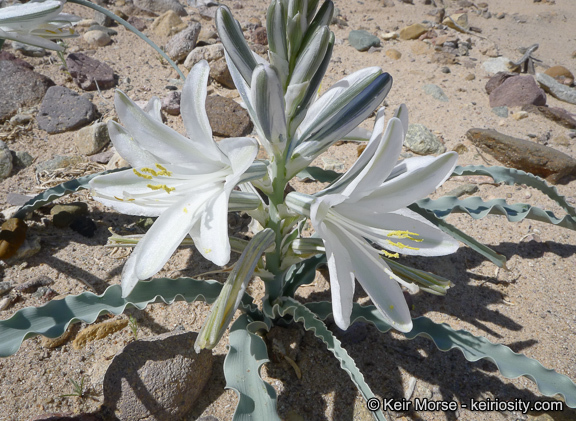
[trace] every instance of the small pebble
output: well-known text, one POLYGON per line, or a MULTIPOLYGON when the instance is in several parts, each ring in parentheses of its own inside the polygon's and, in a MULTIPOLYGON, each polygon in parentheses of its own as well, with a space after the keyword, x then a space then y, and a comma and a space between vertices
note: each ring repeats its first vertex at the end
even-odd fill
POLYGON ((447 74, 451 73, 451 70, 447 67, 442 67, 441 70, 441 72, 447 74))

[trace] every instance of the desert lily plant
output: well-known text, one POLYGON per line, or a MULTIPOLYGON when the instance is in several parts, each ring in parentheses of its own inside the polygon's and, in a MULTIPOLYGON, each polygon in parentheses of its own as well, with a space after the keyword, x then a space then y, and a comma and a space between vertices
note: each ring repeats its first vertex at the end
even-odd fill
MULTIPOLYGON (((493 213, 515 221, 530 218, 576 230, 576 211, 551 187, 535 176, 506 168, 456 167, 457 156, 453 151, 436 157, 399 158, 408 123, 408 110, 402 105, 387 121, 381 104, 392 87, 392 77, 377 67, 360 70, 339 81, 319 95, 320 86, 330 60, 335 37, 329 28, 335 5, 330 1, 275 0, 268 7, 267 26, 270 48, 268 61, 251 52, 230 10, 220 6, 216 18, 229 69, 255 127, 257 139, 241 138, 214 141, 205 110, 208 65, 204 61, 195 66, 186 80, 182 94, 182 115, 188 136, 181 135, 163 124, 155 98, 142 110, 122 92, 117 92, 115 103, 120 123, 108 123, 113 143, 133 168, 112 173, 91 175, 60 185, 34 198, 17 213, 18 218, 56 198, 82 188, 90 188, 95 199, 123 213, 158 217, 151 229, 142 238, 115 238, 116 243, 136 246, 124 267, 121 284, 111 286, 100 296, 88 292, 34 309, 25 309, 0 324, 0 355, 14 354, 24 339, 39 334, 54 337, 60 335, 72 321, 94 322, 103 311, 119 315, 129 305, 142 309, 159 299, 171 304, 175 299, 204 300, 213 305, 194 347, 197 351, 213 348, 229 328, 229 353, 223 366, 228 385, 240 395, 234 419, 277 420, 275 390, 260 377, 259 370, 268 357, 261 334, 278 324, 300 323, 323 341, 367 400, 373 403, 375 397, 356 365, 323 321, 330 317, 344 330, 358 319, 371 323, 383 333, 393 329, 412 339, 420 334, 433 339, 440 350, 460 349, 469 361, 487 358, 495 362, 503 376, 512 378, 524 375, 534 380, 544 396, 563 395, 568 406, 576 408, 576 385, 567 378, 508 348, 422 317, 412 319, 404 294, 420 290, 443 296, 452 283, 438 275, 399 264, 399 255, 441 256, 455 252, 459 240, 502 267, 506 259, 444 221, 444 217, 453 212, 465 212, 477 219, 493 213), (567 211, 562 220, 540 209, 521 204, 449 197, 432 200, 426 197, 451 176, 485 174, 500 182, 525 184, 543 191, 567 211), (224 284, 212 280, 155 278, 150 280, 189 235, 200 255, 219 266, 229 264, 231 250, 241 253, 224 284), (367 148, 344 175, 311 166, 312 161, 341 139, 365 140, 367 148), (299 287, 313 282, 317 267, 328 265, 332 301, 302 303, 295 298, 299 287), (227 211, 245 211, 253 218, 250 241, 227 236, 227 211), (332 182, 326 188, 311 195, 285 190, 295 175, 332 182), (263 280, 266 294, 259 304, 245 290, 255 275, 263 280), (361 305, 352 301, 356 278, 375 305, 361 305), (373 131, 362 130, 358 125, 376 111, 373 131), (268 155, 264 160, 255 159, 259 144, 268 155), (314 234, 305 235, 308 220, 314 234), (239 309, 241 313, 230 326, 239 309)), ((384 413, 376 406, 370 406, 376 419, 384 419, 384 413)))

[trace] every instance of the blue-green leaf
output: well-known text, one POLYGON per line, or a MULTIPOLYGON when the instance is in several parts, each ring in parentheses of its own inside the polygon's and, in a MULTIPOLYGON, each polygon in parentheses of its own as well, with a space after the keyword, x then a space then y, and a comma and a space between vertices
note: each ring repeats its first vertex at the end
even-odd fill
POLYGON ((451 176, 466 175, 485 175, 491 177, 495 182, 499 183, 503 182, 509 185, 516 184, 523 184, 537 189, 545 194, 557 203, 570 215, 576 216, 576 209, 568 204, 564 196, 560 195, 555 187, 550 185, 543 179, 530 173, 515 169, 497 166, 488 167, 482 166, 457 166, 451 176))
POLYGON ((296 174, 296 176, 302 179, 310 179, 315 181, 331 183, 343 174, 330 170, 325 170, 321 168, 313 166, 308 166, 310 167, 305 168, 296 174))
MULTIPOLYGON (((342 369, 346 371, 361 393, 366 400, 374 397, 374 394, 364 379, 363 375, 345 349, 341 345, 340 341, 335 337, 322 321, 317 318, 315 314, 302 304, 291 298, 286 298, 281 305, 276 303, 271 309, 265 300, 264 310, 267 315, 272 318, 278 316, 282 317, 289 315, 293 317, 294 321, 302 323, 305 329, 311 331, 326 344, 327 348, 333 353, 340 363, 342 369)), ((380 409, 373 413, 377 420, 386 420, 380 409)))
POLYGON ((320 266, 326 263, 326 254, 320 254, 293 265, 286 274, 284 288, 282 294, 284 296, 293 297, 298 288, 303 285, 312 283, 315 278, 316 269, 320 266))
MULTIPOLYGON (((483 337, 476 336, 465 330, 454 330, 446 323, 438 324, 426 317, 413 318, 413 329, 409 332, 404 334, 409 340, 419 336, 423 336, 433 340, 436 346, 442 351, 447 351, 455 348, 461 351, 467 360, 473 362, 483 359, 487 359, 495 363, 501 374, 506 378, 513 379, 524 376, 534 381, 540 392, 545 396, 552 397, 561 394, 570 408, 576 408, 576 384, 566 376, 544 367, 536 360, 514 352, 506 346, 492 343, 483 337)), ((355 302, 351 317, 351 324, 358 320, 373 323, 381 332, 387 332, 391 329, 375 306, 361 306, 355 302)), ((320 318, 325 319, 332 313, 331 302, 314 302, 305 305, 320 318)))
POLYGON ((566 215, 562 218, 556 217, 552 212, 543 210, 541 208, 527 204, 509 204, 503 199, 495 199, 485 202, 479 197, 471 197, 463 199, 446 196, 435 200, 429 199, 424 199, 417 202, 419 206, 428 211, 433 212, 435 216, 443 219, 451 213, 466 213, 475 219, 481 219, 490 214, 501 215, 506 216, 509 222, 518 222, 524 219, 530 219, 553 224, 569 229, 576 230, 576 218, 570 215, 566 215))
MULTIPOLYGON (((208 280, 197 280, 189 278, 170 279, 166 278, 160 278, 145 282, 139 282, 128 297, 122 299, 120 285, 110 286, 101 296, 88 292, 73 296, 68 296, 60 300, 53 300, 40 307, 28 307, 20 310, 7 320, 0 321, 0 358, 15 354, 24 340, 40 334, 50 338, 55 338, 63 334, 71 323, 80 322, 93 323, 100 315, 108 313, 119 315, 130 305, 141 310, 151 303, 162 302, 170 304, 175 301, 184 300, 188 302, 202 300, 208 303, 214 302, 220 293, 223 284, 216 281, 208 280)), ((249 296, 245 295, 241 306, 248 311, 257 312, 249 296)))
POLYGON ((224 362, 224 372, 226 379, 226 387, 234 390, 238 393, 239 401, 233 419, 235 421, 264 420, 280 420, 277 414, 276 405, 276 393, 273 387, 261 378, 260 371, 262 364, 269 361, 266 345, 262 338, 252 331, 263 326, 263 322, 252 322, 248 316, 243 313, 233 324, 230 329, 229 340, 229 351, 224 362))
POLYGON ((18 210, 14 216, 16 218, 25 219, 25 215, 51 202, 60 197, 83 189, 87 189, 89 181, 98 176, 127 169, 125 168, 121 168, 87 175, 73 180, 68 181, 48 189, 42 193, 34 197, 27 202, 18 210))

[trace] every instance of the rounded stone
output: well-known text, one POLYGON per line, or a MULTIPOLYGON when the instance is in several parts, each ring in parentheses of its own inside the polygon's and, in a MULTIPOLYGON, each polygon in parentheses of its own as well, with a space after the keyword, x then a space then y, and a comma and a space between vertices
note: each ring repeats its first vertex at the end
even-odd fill
POLYGON ((410 124, 403 144, 410 150, 418 154, 423 155, 439 154, 446 151, 445 147, 430 130, 421 124, 410 124))
POLYGON ((13 165, 12 155, 9 149, 4 142, 0 141, 0 181, 8 177, 12 171, 13 165))
POLYGON ((204 350, 198 355, 194 350, 194 343, 197 336, 196 332, 176 332, 167 333, 156 337, 143 339, 130 343, 113 360, 105 374, 103 383, 104 407, 122 421, 133 421, 142 420, 153 421, 185 419, 211 376, 212 371, 213 357, 210 351, 204 350))
POLYGON ((366 51, 372 47, 380 47, 380 39, 367 31, 363 30, 354 30, 350 32, 348 39, 350 45, 359 51, 366 51))
POLYGON ((110 35, 105 32, 98 30, 90 30, 84 34, 84 40, 91 45, 96 46, 106 46, 112 42, 110 35))
POLYGON ((398 50, 394 49, 390 49, 386 51, 385 54, 388 58, 395 60, 399 60, 402 56, 402 55, 398 50))
POLYGON ((544 73, 554 78, 559 82, 564 83, 567 79, 572 81, 574 80, 574 76, 566 67, 559 65, 548 68, 544 73))

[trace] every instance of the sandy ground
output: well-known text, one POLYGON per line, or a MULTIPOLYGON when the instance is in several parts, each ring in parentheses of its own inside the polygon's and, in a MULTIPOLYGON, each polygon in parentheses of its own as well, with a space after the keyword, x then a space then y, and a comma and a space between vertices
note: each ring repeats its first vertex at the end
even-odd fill
MULTIPOLYGON (((493 128, 515 137, 567 136, 568 130, 535 114, 519 121, 501 118, 492 113, 483 87, 488 79, 480 64, 489 58, 480 53, 479 45, 496 44, 501 54, 515 60, 522 56, 517 48, 541 44, 535 55, 546 66, 560 64, 576 72, 574 24, 576 13, 573 0, 534 3, 530 0, 488 0, 488 10, 493 14, 506 13, 505 19, 487 19, 474 13, 475 7, 467 8, 471 25, 482 29, 483 40, 473 35, 458 35, 473 42, 470 55, 453 64, 436 63, 430 50, 418 55, 417 41, 385 41, 380 51, 360 53, 347 44, 348 31, 363 28, 377 35, 432 18, 426 14, 433 6, 395 2, 395 7, 385 7, 377 0, 336 2, 349 26, 332 28, 337 40, 324 88, 351 72, 367 66, 379 65, 394 77, 394 85, 386 101, 391 110, 403 102, 409 106, 411 122, 424 124, 442 138, 449 151, 459 146, 461 164, 499 164, 492 158, 479 152, 464 136, 468 128, 493 128), (450 99, 442 103, 423 93, 423 84, 438 84, 450 99), (399 61, 388 58, 384 52, 392 47, 403 54, 399 61), (442 66, 449 66, 451 73, 441 73, 442 66)), ((454 255, 432 259, 414 258, 401 260, 451 279, 455 285, 444 298, 420 293, 414 296, 414 312, 488 338, 539 360, 545 366, 576 380, 576 316, 573 289, 576 260, 576 233, 538 222, 509 223, 496 215, 477 222, 466 216, 450 216, 449 221, 509 258, 510 272, 501 270, 464 246, 454 255)), ((374 327, 361 325, 342 337, 345 347, 357 363, 373 391, 381 398, 402 398, 412 382, 417 381, 411 397, 464 402, 487 399, 544 401, 531 380, 524 378, 506 380, 490 362, 468 363, 458 351, 442 353, 427 339, 406 340, 396 333, 380 334, 374 327)), ((40 337, 25 341, 16 355, 0 360, 0 420, 25 420, 43 413, 96 411, 102 401, 102 378, 112 358, 134 337, 128 328, 76 350, 69 343, 53 350, 42 347, 40 337), (84 376, 89 395, 85 397, 60 397, 73 391, 69 379, 79 380, 84 376)), ((0 269, 1 278, 20 284, 44 274, 56 281, 51 287, 59 294, 77 294, 91 289, 101 293, 107 286, 118 283, 126 254, 105 247, 109 227, 120 233, 133 229, 134 218, 118 214, 80 193, 57 202, 86 201, 99 230, 90 240, 69 229, 54 228, 49 214, 37 213, 29 223, 29 237, 39 237, 42 247, 38 255, 0 269)), ((300 380, 287 362, 271 353, 272 362, 263 367, 263 377, 277 389, 279 414, 286 420, 367 420, 372 418, 354 386, 322 343, 299 326, 275 329, 274 335, 286 346, 303 373, 300 380)), ((162 63, 143 42, 120 27, 111 46, 92 49, 80 38, 70 41, 71 46, 108 63, 119 77, 119 89, 132 85, 129 95, 136 100, 147 100, 154 95, 162 97, 176 72, 162 63)), ((180 327, 199 331, 210 307, 202 303, 170 305, 153 305, 143 312, 129 311, 138 321, 140 338, 156 335, 180 327)), ((233 391, 226 390, 221 364, 226 354, 226 336, 215 350, 214 375, 189 420, 212 414, 222 420, 231 420, 237 399, 233 391)), ((35 125, 6 142, 12 150, 28 151, 39 163, 59 154, 74 155, 73 133, 48 135, 35 125)), ((515 420, 529 417, 518 412, 474 412, 462 409, 455 412, 391 412, 389 417, 419 420, 515 420)), ((479 194, 485 199, 504 197, 510 202, 523 202, 549 209, 562 216, 562 210, 539 192, 522 186, 510 187, 481 184, 479 194)), ((157 276, 189 276, 215 269, 190 249, 180 249, 157 276)), ((0 208, 7 209, 6 193, 37 194, 41 189, 32 166, 15 173, 0 185, 0 208)), ((52 58, 27 58, 39 71, 62 85, 77 89, 52 58)), ((267 0, 246 0, 234 14, 241 22, 257 16, 264 22, 267 0)), ((329 298, 329 283, 319 274, 313 285, 302 289, 301 299, 320 300, 329 298)), ((356 145, 346 144, 332 148, 325 154, 349 166, 356 157, 356 145)), ((113 116, 113 89, 96 93, 93 100, 105 118, 113 116)), ((44 302, 24 293, 19 301, 0 313, 4 320, 18 310, 44 302)), ((556 187, 575 204, 576 186, 575 180, 556 187)), ((445 193, 464 182, 478 182, 470 178, 448 181, 437 194, 445 193)), ((548 96, 548 104, 576 113, 576 107, 548 96)), ((552 419, 576 419, 574 410, 548 413, 552 419)), ((180 117, 166 116, 169 125, 184 133, 180 117)), ((551 145, 576 158, 574 139, 567 146, 551 145)), ((88 19, 92 11, 67 5, 69 11, 88 19)), ((295 184, 295 188, 309 191, 321 188, 318 183, 295 184)), ((256 281, 251 287, 257 298, 262 296, 263 286, 256 281)), ((159 44, 166 43, 148 30, 144 31, 159 44)), ((357 298, 364 302, 368 298, 358 286, 357 298)), ((445 0, 449 12, 457 10, 456 4, 445 0)), ((190 19, 201 19, 190 7, 190 19)), ((220 86, 212 86, 212 91, 225 92, 220 86)))

